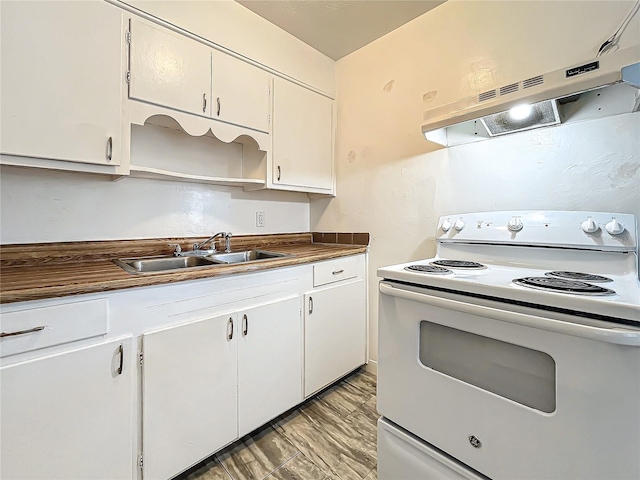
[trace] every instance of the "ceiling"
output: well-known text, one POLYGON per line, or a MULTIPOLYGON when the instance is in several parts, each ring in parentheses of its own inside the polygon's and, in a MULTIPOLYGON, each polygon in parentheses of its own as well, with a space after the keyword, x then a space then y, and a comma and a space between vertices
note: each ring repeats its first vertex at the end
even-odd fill
POLYGON ((236 0, 237 2, 331 58, 337 60, 395 29, 441 4, 445 0, 354 0, 350 1, 334 0, 236 0))

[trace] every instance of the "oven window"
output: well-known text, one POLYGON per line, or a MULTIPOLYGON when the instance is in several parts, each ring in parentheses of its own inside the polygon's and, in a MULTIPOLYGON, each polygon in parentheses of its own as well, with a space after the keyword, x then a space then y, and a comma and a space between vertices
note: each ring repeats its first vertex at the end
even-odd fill
POLYGON ((545 353, 528 348, 426 321, 420 321, 420 345, 419 354, 422 364, 444 374, 540 411, 550 413, 556 409, 556 373, 555 362, 552 357, 545 353))

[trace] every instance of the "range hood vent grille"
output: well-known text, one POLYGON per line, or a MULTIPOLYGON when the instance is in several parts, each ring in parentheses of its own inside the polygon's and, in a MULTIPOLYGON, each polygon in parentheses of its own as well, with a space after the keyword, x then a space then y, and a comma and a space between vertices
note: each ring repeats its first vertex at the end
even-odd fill
POLYGON ((478 102, 482 102, 496 98, 497 94, 495 89, 490 91, 484 92, 478 95, 478 102))
POLYGON ((540 75, 523 81, 522 83, 523 89, 530 88, 544 83, 544 75, 540 75))
POLYGON ((517 92, 519 89, 519 83, 516 83, 501 87, 499 91, 501 96, 512 93, 517 92))

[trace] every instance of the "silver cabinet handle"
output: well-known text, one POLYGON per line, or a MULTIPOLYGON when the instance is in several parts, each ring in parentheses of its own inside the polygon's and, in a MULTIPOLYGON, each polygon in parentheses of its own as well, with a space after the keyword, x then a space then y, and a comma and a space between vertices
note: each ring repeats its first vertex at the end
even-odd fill
POLYGON ((203 96, 203 113, 206 113, 207 100, 206 99, 206 93, 204 93, 203 96))
POLYGON ((228 340, 232 340, 233 336, 233 319, 234 318, 230 317, 228 323, 227 332, 227 336, 228 340))
POLYGON ((221 108, 221 104, 220 97, 217 97, 217 114, 218 118, 220 116, 221 108))
POLYGON ((122 374, 123 368, 124 354, 123 349, 123 345, 121 344, 118 349, 119 355, 120 357, 119 366, 117 370, 118 375, 122 374))
POLYGON ((27 334, 32 333, 46 329, 45 328, 45 326, 39 326, 29 329, 20 331, 12 332, 0 332, 0 338, 15 336, 27 334))
POLYGON ((109 137, 107 141, 106 148, 106 157, 107 161, 111 161, 112 160, 113 150, 113 138, 109 137))
POLYGON ((277 166, 277 180, 280 181, 281 177, 281 167, 279 166, 277 166))
POLYGON ((340 269, 340 270, 333 271, 332 274, 334 275, 338 275, 343 273, 344 271, 344 269, 340 269))
POLYGON ((313 312, 313 301, 312 297, 309 297, 309 314, 312 314, 313 312))
POLYGON ((246 336, 248 332, 248 318, 246 314, 244 314, 243 317, 243 336, 246 336))

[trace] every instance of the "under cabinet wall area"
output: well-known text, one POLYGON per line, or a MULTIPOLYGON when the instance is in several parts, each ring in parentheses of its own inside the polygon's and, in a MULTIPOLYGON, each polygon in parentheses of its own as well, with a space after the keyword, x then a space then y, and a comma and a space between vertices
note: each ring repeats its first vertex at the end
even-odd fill
POLYGON ((118 179, 129 175, 187 182, 237 186, 246 190, 271 189, 335 195, 333 164, 333 98, 329 94, 297 79, 289 73, 252 60, 250 55, 236 53, 222 45, 115 0, 87 0, 83 2, 5 2, 2 6, 3 89, 1 164, 108 174, 118 179), (224 149, 215 149, 212 161, 196 157, 183 161, 194 150, 189 147, 174 153, 173 161, 141 164, 132 155, 134 128, 157 123, 150 118, 167 117, 192 137, 212 136, 222 142, 243 145, 242 165, 229 176, 207 173, 232 162, 233 158, 219 158, 224 149), (98 27, 93 25, 95 17, 104 19, 98 27))
POLYGON ((57 478, 71 480, 88 478, 151 479, 172 478, 300 403, 312 393, 366 363, 365 283, 366 253, 329 260, 251 273, 86 295, 1 305, 0 322, 3 331, 30 331, 22 335, 2 337, 1 361, 2 479, 57 478), (68 326, 88 324, 92 326, 74 337, 68 326), (354 308, 337 308, 348 296, 354 308), (312 314, 306 313, 310 300, 315 304, 312 314), (59 325, 61 333, 48 330, 59 325), (41 332, 48 336, 39 344, 41 332))

